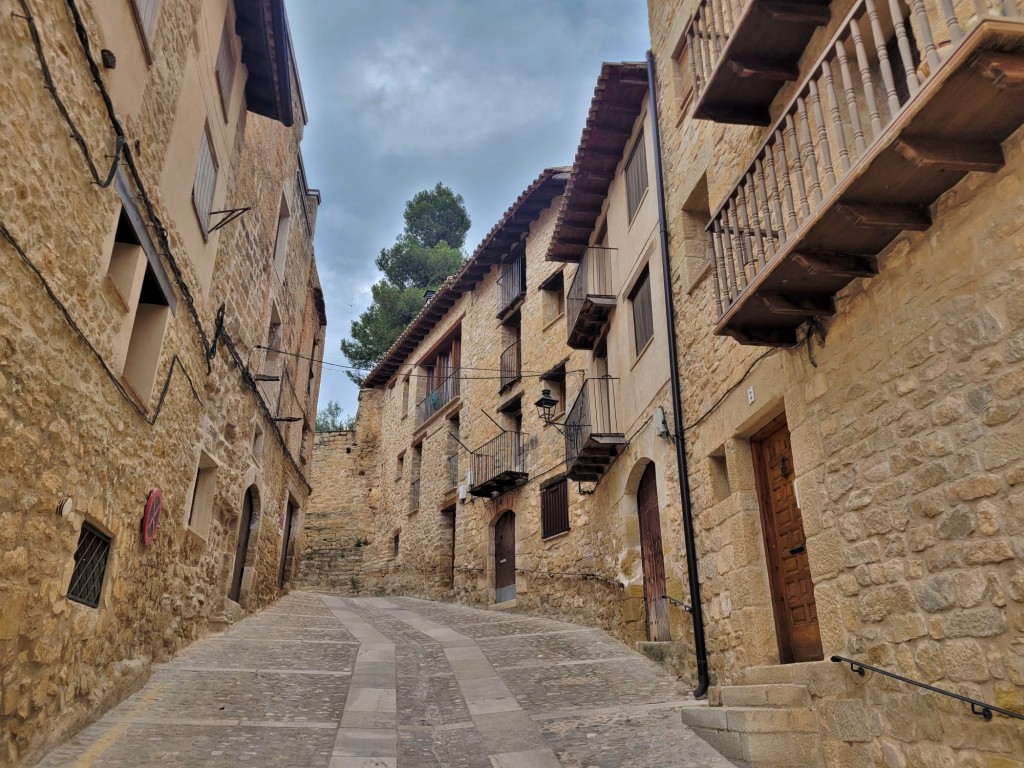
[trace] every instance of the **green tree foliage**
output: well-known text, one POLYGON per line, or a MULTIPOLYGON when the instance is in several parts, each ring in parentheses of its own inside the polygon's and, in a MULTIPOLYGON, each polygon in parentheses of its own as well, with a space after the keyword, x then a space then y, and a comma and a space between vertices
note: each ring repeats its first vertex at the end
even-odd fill
MULTIPOLYGON (((411 320, 418 314, 424 303, 423 291, 435 289, 450 275, 457 271, 464 261, 463 245, 471 223, 462 197, 439 182, 433 189, 419 192, 405 204, 405 227, 393 246, 382 249, 375 263, 385 276, 372 287, 372 304, 352 323, 350 337, 341 341, 341 350, 352 366, 362 369, 371 368, 380 360, 411 320)), ((360 384, 363 377, 349 371, 349 378, 360 384)))
POLYGON ((328 401, 327 405, 318 412, 316 422, 316 431, 320 432, 350 430, 354 429, 356 418, 355 414, 346 414, 337 402, 332 399, 328 401))

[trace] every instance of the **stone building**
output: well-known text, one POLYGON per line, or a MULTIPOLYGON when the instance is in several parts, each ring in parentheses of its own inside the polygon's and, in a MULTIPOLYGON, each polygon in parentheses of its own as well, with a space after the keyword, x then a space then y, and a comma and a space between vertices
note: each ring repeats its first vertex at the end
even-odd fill
POLYGON ((728 756, 757 765, 894 766, 1021 766, 1023 724, 997 712, 990 723, 972 714, 970 705, 869 671, 863 676, 829 658, 839 655, 1010 710, 1024 712, 1024 314, 1024 133, 1024 23, 1020 3, 850 1, 792 5, 711 0, 649 0, 649 9, 684 404, 684 420, 714 706, 684 716, 728 756))
POLYGON ((282 0, 133 0, 124 2, 4 0, 0 100, 5 106, 0 193, 0 620, 0 765, 23 765, 142 683, 151 664, 235 617, 275 600, 295 577, 294 549, 302 524, 320 371, 325 312, 311 245, 320 195, 307 184, 299 149, 305 117, 282 0))
POLYGON ((682 610, 686 585, 678 467, 671 426, 673 419, 663 265, 657 202, 649 181, 655 178, 646 67, 636 63, 604 65, 573 168, 545 170, 498 222, 460 272, 446 282, 364 382, 355 432, 318 436, 308 537, 304 543, 302 583, 339 590, 397 591, 547 613, 608 628, 627 641, 677 642, 661 649, 687 675, 692 673, 690 621, 682 610))

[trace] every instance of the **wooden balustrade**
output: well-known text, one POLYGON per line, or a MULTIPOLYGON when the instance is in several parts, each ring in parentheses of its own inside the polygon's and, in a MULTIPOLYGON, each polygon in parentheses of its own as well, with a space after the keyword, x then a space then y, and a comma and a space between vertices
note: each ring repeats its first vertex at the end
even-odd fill
POLYGON ((859 0, 731 192, 708 223, 707 234, 720 332, 750 343, 784 345, 796 342, 793 328, 809 318, 834 314, 834 293, 852 279, 876 273, 875 255, 902 230, 922 230, 931 225, 927 206, 969 171, 995 171, 1003 164, 999 143, 1024 121, 1024 67, 1021 10, 1013 0, 955 4, 950 0, 859 0), (995 26, 979 29, 989 19, 995 26))

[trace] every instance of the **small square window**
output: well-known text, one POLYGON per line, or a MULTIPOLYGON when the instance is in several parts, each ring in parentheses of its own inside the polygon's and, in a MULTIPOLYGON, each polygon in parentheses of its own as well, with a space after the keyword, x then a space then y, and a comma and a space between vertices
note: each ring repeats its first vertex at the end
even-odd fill
POLYGON ((98 607, 101 595, 110 552, 111 538, 88 523, 83 523, 77 548, 74 557, 75 564, 71 580, 67 592, 68 599, 94 608, 98 607))
POLYGON ((541 284, 540 288, 543 293, 544 322, 549 323, 563 314, 564 310, 564 278, 563 271, 559 270, 541 284))

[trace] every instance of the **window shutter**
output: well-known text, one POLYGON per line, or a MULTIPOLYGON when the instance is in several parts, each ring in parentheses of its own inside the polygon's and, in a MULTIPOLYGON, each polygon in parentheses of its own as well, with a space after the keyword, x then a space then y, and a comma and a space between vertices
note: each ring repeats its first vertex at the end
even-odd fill
POLYGON ((210 140, 208 130, 205 126, 201 136, 200 147, 193 190, 193 202, 204 233, 209 232, 211 210, 217 175, 217 168, 210 140))
POLYGON ((642 131, 635 144, 625 169, 628 217, 631 222, 648 187, 646 152, 643 132, 642 131))
POLYGON ((570 530, 569 526, 567 480, 563 479, 553 484, 541 489, 542 538, 550 537, 570 530))

